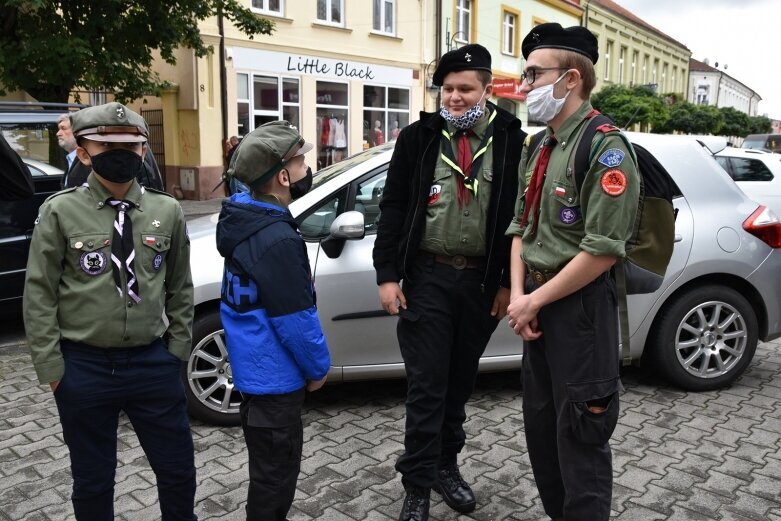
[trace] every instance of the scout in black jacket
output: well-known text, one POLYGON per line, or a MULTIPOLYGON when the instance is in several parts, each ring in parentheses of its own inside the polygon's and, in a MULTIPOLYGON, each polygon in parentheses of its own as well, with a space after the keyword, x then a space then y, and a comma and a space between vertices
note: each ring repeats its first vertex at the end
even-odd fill
POLYGON ((398 338, 408 380, 405 450, 396 465, 407 493, 400 517, 402 521, 420 521, 428 519, 430 489, 439 492, 450 507, 464 513, 473 511, 476 505, 474 494, 457 469, 457 456, 465 444, 465 404, 471 394, 480 358, 499 320, 505 315, 509 299, 509 242, 503 233, 512 219, 518 184, 518 167, 525 134, 515 116, 486 101, 491 95, 490 53, 480 45, 471 44, 443 55, 434 77, 434 84, 443 86, 443 106, 439 114, 421 113, 421 119, 401 131, 391 162, 380 206, 381 214, 373 255, 382 306, 392 315, 399 314, 398 338))

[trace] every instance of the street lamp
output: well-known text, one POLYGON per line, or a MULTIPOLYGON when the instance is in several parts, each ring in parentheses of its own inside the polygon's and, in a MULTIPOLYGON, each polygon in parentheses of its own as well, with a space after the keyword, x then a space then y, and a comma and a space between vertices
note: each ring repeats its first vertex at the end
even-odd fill
POLYGON ((463 41, 467 40, 467 36, 465 32, 461 31, 457 31, 451 36, 449 36, 449 31, 447 37, 447 47, 448 53, 455 45, 457 49, 457 44, 456 39, 460 34, 463 41))

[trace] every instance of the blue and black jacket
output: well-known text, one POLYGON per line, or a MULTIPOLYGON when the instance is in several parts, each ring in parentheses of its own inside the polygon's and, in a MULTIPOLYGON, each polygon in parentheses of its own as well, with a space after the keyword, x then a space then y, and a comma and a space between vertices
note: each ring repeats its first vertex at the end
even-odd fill
POLYGON ((247 193, 238 193, 223 203, 216 232, 217 249, 225 259, 221 296, 221 314, 235 386, 242 392, 253 394, 284 394, 303 388, 307 379, 316 380, 325 376, 330 366, 330 356, 315 308, 315 294, 305 245, 297 230, 297 225, 287 209, 268 203, 255 200, 247 193))

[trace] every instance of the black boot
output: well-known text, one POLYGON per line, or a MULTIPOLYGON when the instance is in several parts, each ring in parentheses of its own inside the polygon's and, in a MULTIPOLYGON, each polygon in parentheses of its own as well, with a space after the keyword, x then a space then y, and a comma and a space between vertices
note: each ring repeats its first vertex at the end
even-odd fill
POLYGON ((410 487, 406 489, 406 496, 404 500, 402 510, 398 521, 427 521, 429 518, 430 490, 418 487, 410 487))
POLYGON ((476 504, 476 499, 470 487, 464 480, 455 464, 451 464, 441 468, 438 473, 438 481, 433 490, 441 494, 446 504, 455 511, 462 513, 469 513, 475 510, 476 504))

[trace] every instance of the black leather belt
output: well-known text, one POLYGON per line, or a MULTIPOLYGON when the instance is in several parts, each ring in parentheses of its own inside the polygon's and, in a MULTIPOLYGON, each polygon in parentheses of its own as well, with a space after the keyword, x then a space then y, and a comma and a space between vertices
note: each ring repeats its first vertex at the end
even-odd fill
POLYGON ((550 271, 545 271, 539 270, 531 266, 527 265, 527 272, 534 282, 539 286, 543 285, 549 281, 558 274, 558 272, 550 271))
POLYGON ((483 256, 448 255, 434 254, 426 252, 420 252, 420 256, 424 259, 430 259, 435 262, 447 265, 457 270, 481 268, 485 266, 485 257, 483 256))

